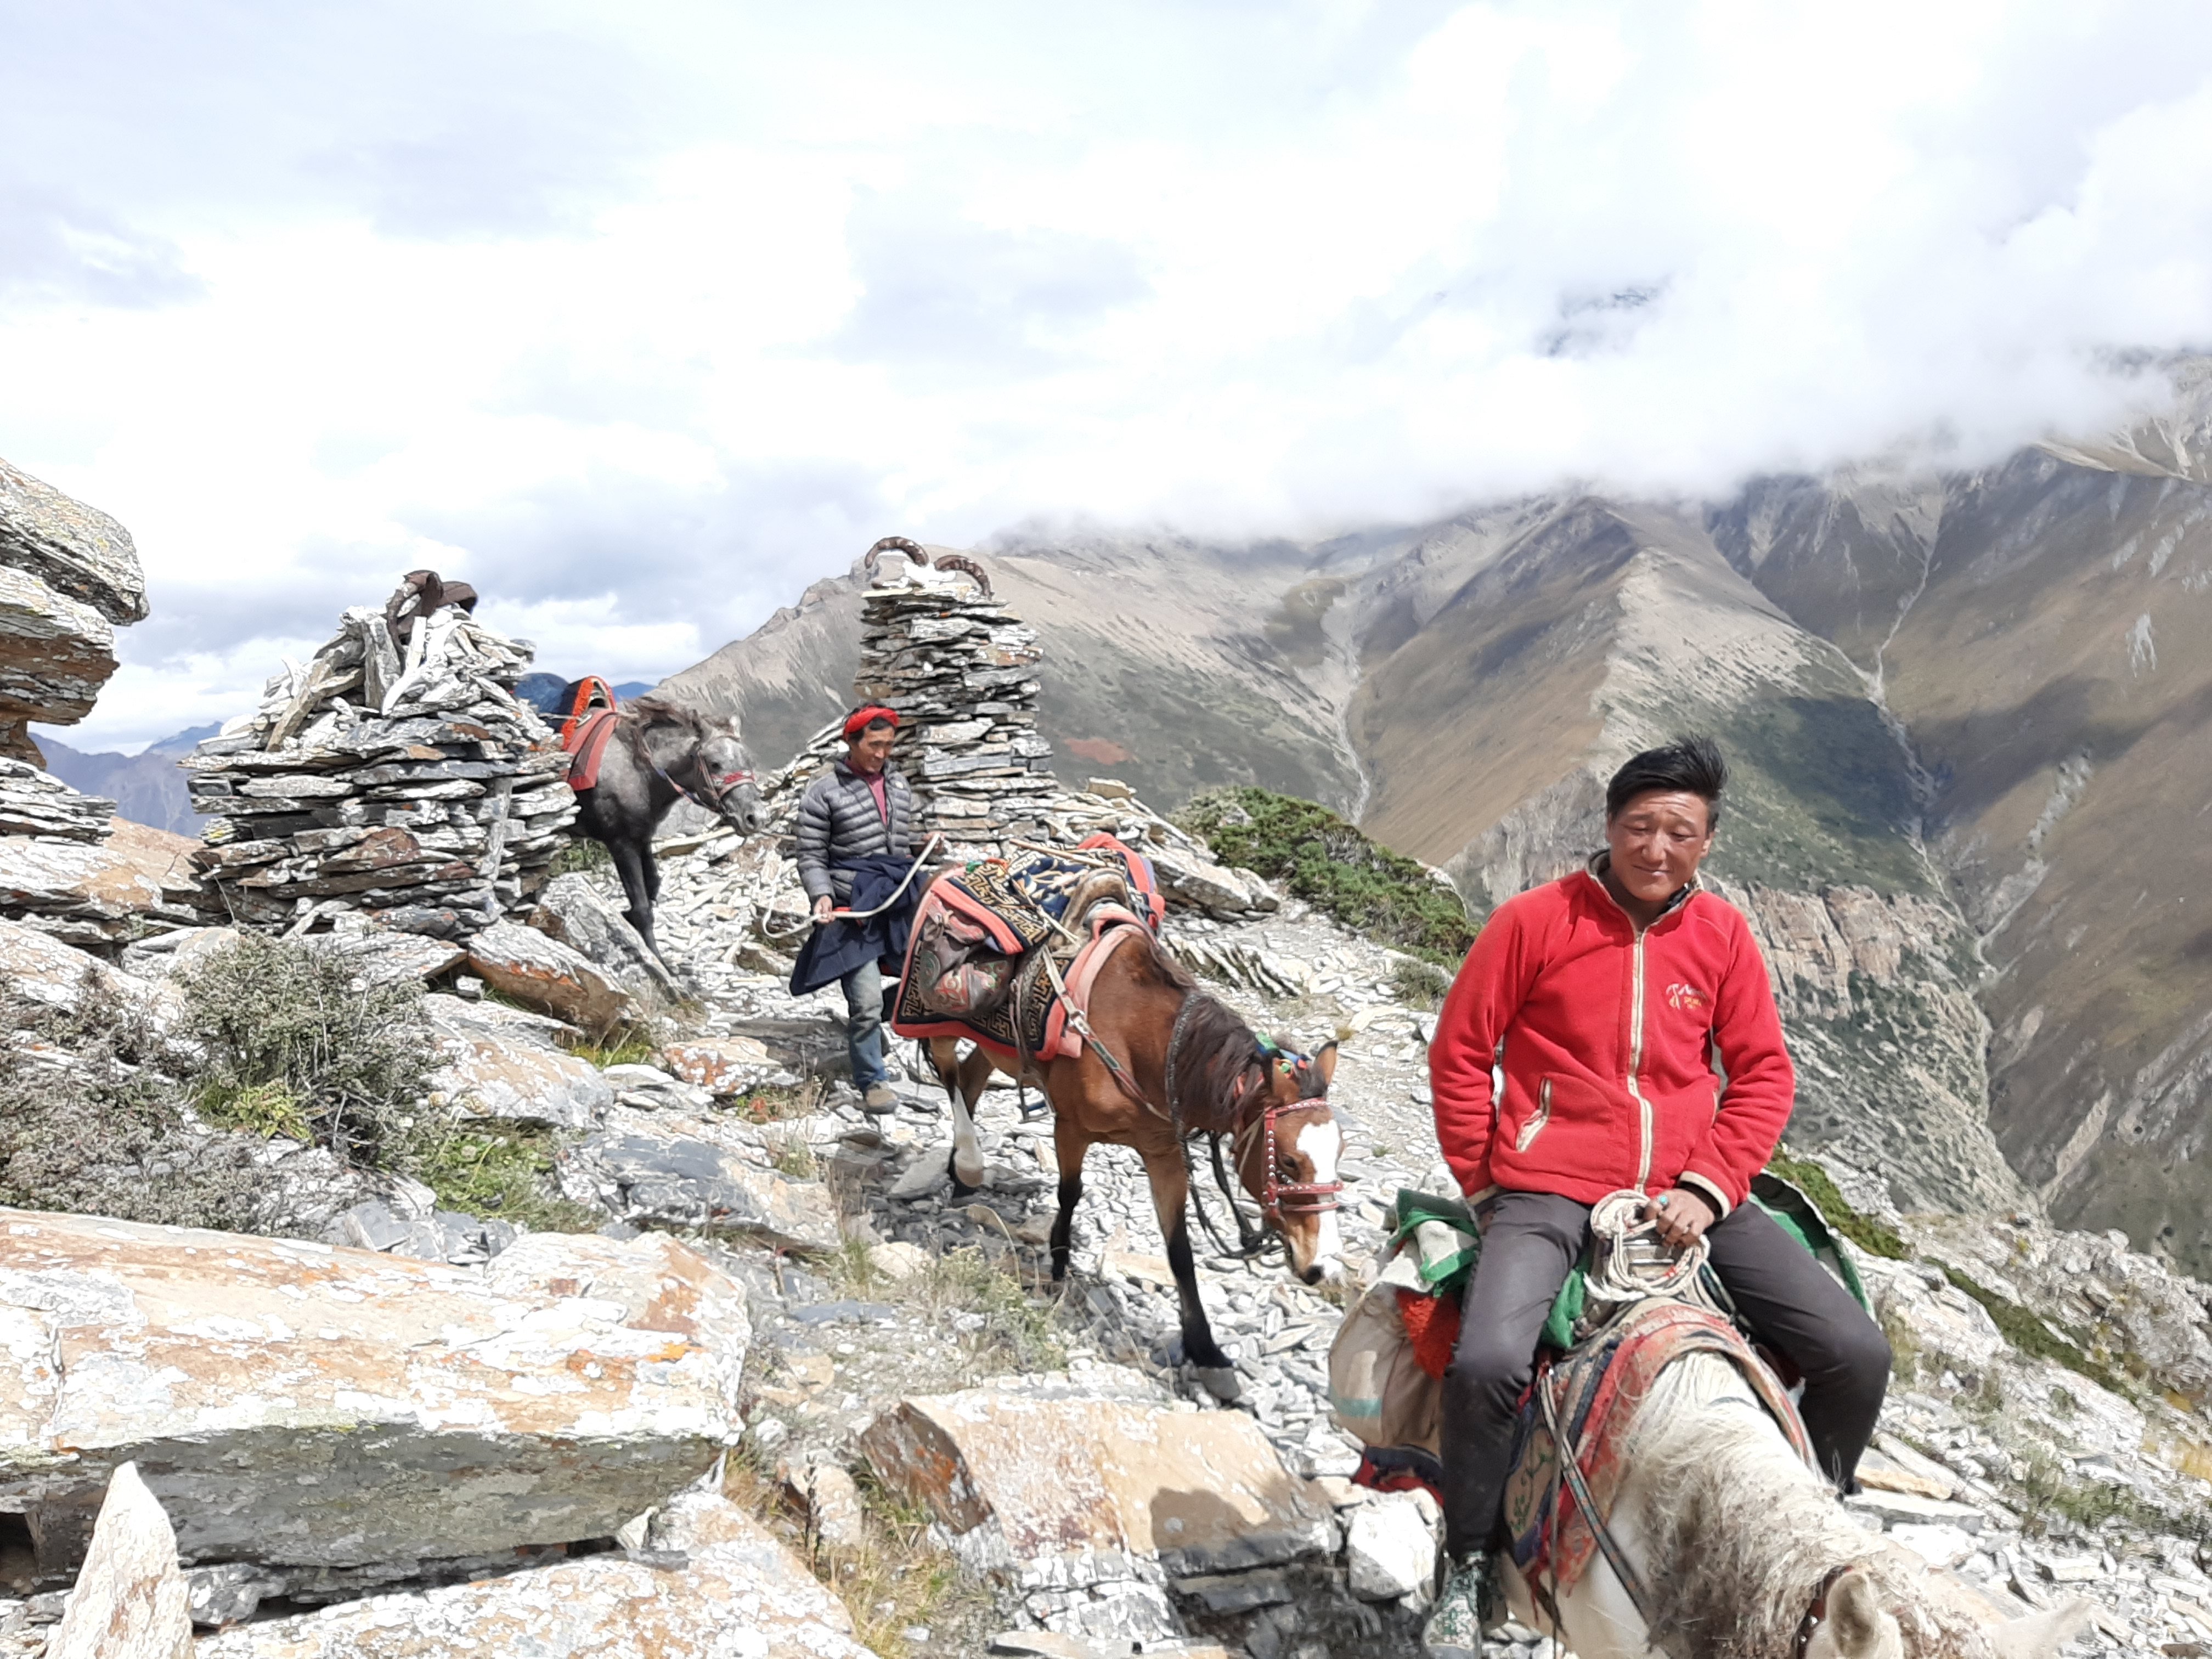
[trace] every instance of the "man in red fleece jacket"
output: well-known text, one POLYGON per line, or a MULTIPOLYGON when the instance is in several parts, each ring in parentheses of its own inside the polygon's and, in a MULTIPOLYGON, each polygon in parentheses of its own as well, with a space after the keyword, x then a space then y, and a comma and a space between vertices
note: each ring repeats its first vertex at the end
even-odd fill
POLYGON ((1791 1115, 1795 1079, 1764 962, 1741 913, 1698 886, 1696 869, 1711 847, 1727 769, 1710 738, 1687 738, 1631 758, 1607 787, 1605 850, 1584 871, 1510 899, 1486 923, 1449 992, 1430 1053, 1439 1146, 1477 1213, 1485 1239, 1444 1388, 1443 1432, 1448 1579, 1426 1632, 1431 1654, 1477 1653, 1491 1539, 1498 1525, 1517 1405, 1530 1381, 1541 1324, 1588 1238, 1589 1206, 1610 1192, 1638 1188, 1668 1243, 1709 1239, 1711 1263, 1747 1320, 1805 1376, 1802 1416, 1822 1469, 1846 1486, 1874 1427, 1891 1367, 1886 1339, 1847 1292, 1745 1197, 1791 1115))

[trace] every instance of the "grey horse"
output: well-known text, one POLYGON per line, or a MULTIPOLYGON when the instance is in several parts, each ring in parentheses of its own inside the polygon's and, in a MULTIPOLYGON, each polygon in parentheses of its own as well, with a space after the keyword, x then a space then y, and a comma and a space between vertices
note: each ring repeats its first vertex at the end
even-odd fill
POLYGON ((578 792, 578 830, 607 846, 628 898, 627 918, 657 957, 660 955, 652 925, 659 883, 651 837, 679 797, 707 807, 742 834, 757 833, 766 821, 753 765, 733 726, 723 726, 673 702, 648 695, 621 706, 616 732, 604 750, 595 787, 578 792))

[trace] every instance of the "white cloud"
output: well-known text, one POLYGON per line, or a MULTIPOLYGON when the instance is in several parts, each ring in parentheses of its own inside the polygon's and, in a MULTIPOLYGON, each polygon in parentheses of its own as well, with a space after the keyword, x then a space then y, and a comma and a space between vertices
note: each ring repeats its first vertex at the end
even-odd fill
POLYGON ((961 542, 1034 514, 1172 522, 1202 532, 1308 532, 1425 514, 1570 478, 1680 492, 1913 446, 1974 460, 2053 427, 2101 424, 2142 392, 2108 373, 2109 353, 2212 341, 2212 10, 2172 0, 1954 3, 1160 4, 1049 12, 1006 3, 817 9, 559 5, 477 14, 398 1, 338 13, 204 1, 117 36, 119 14, 1 2, 21 48, 0 64, 0 453, 118 514, 139 538, 157 605, 82 740, 126 744, 244 703, 275 658, 420 562, 475 580, 561 672, 650 675, 708 650, 890 530, 961 542))

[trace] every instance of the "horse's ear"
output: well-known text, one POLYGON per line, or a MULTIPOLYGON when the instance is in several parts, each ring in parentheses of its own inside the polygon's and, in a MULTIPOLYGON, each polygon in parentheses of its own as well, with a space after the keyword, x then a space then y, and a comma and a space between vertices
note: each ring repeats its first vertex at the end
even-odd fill
POLYGON ((1856 1570, 1844 1573, 1828 1591, 1825 1626, 1838 1659, 1875 1659, 1882 1650, 1884 1618, 1876 1592, 1865 1574, 1856 1570))
POLYGON ((1313 1074, 1318 1078, 1320 1085, 1319 1093, 1326 1094, 1332 1083, 1339 1049, 1338 1042, 1332 1040, 1324 1045, 1312 1058, 1310 1063, 1313 1074))

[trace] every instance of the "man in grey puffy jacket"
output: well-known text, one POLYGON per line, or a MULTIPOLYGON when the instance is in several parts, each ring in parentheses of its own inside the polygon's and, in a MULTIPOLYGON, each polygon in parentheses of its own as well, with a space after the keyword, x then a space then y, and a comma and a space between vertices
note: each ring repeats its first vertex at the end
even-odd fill
MULTIPOLYGON (((795 860, 818 927, 852 896, 851 865, 870 857, 911 858, 914 799, 906 781, 886 764, 896 734, 898 715, 887 707, 857 708, 844 723, 847 755, 812 781, 799 804, 795 860)), ((854 1081, 866 1109, 879 1114, 895 1110, 899 1098, 889 1083, 883 1038, 884 979, 881 965, 872 959, 845 974, 838 981, 847 1003, 848 1045, 854 1081)))

